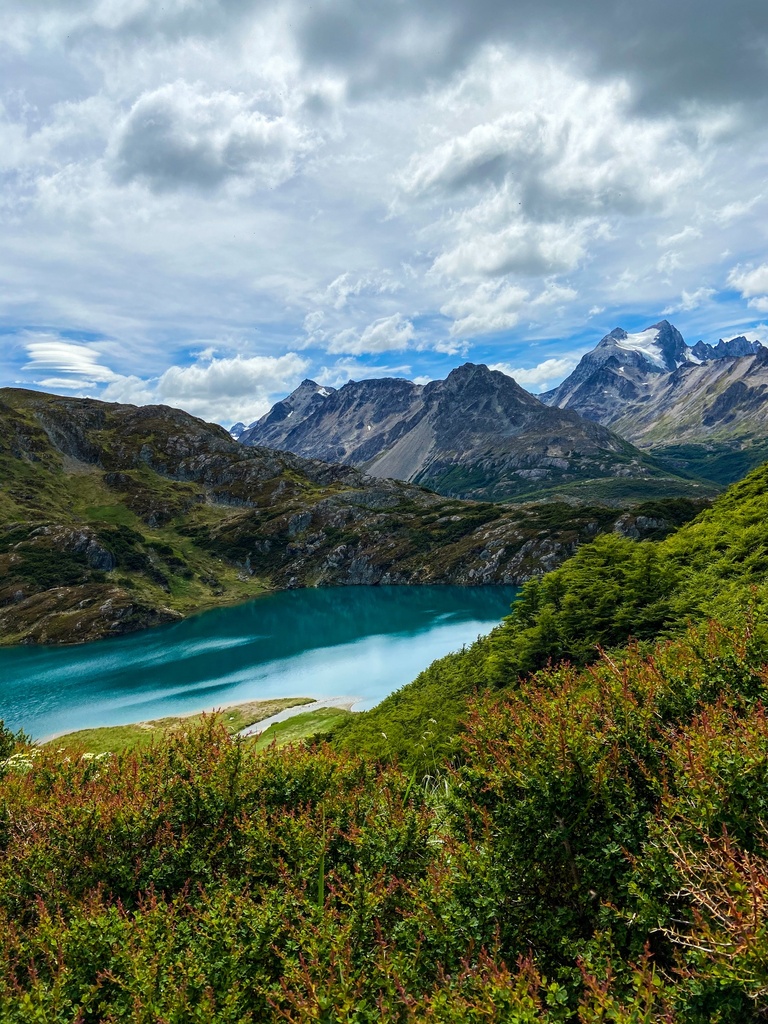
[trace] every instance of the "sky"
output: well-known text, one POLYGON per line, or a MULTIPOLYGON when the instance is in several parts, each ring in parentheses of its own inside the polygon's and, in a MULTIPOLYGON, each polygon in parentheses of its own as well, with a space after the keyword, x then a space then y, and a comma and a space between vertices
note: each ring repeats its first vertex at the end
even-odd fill
POLYGON ((372 376, 438 379, 467 359, 503 369, 536 394, 557 384, 601 337, 616 326, 635 331, 667 317, 691 344, 744 334, 768 342, 768 4, 762 0, 320 0, 0 0, 0 384, 140 404, 163 402, 224 424, 255 419, 307 377, 331 386, 372 376))

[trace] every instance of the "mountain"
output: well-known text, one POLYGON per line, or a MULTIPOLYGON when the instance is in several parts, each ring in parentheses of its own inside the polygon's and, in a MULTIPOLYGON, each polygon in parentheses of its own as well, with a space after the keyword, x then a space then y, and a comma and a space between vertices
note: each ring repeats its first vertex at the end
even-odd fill
POLYGON ((630 334, 618 327, 604 337, 592 351, 585 354, 569 377, 557 388, 540 396, 541 401, 554 408, 574 410, 586 418, 605 425, 611 422, 616 412, 627 402, 642 400, 649 380, 673 371, 690 360, 690 353, 681 334, 667 321, 663 321, 638 333, 630 334))
POLYGON ((562 495, 581 494, 590 500, 637 495, 702 493, 695 484, 675 478, 616 434, 570 410, 551 409, 523 389, 510 377, 485 366, 468 363, 453 370, 445 380, 419 385, 403 379, 389 378, 351 381, 336 391, 308 380, 240 436, 243 445, 264 444, 302 456, 355 466, 375 477, 391 477, 424 485, 448 496, 485 500, 532 497, 555 492, 562 495))
POLYGON ((201 608, 253 597, 268 590, 311 585, 441 583, 519 583, 560 563, 582 542, 608 529, 632 536, 662 533, 697 511, 693 502, 661 503, 621 515, 616 509, 521 506, 511 508, 450 500, 409 484, 365 476, 355 469, 297 457, 289 453, 240 445, 223 429, 170 407, 117 405, 14 389, 0 390, 0 643, 74 642, 123 633, 174 619, 201 608))
POLYGON ((729 341, 719 340, 717 346, 712 346, 700 341, 690 348, 690 356, 701 362, 717 359, 732 358, 755 354, 763 347, 759 341, 749 341, 745 336, 738 336, 729 341))
MULTIPOLYGON (((247 444, 260 444, 267 447, 281 448, 280 440, 298 423, 304 421, 323 405, 324 400, 334 393, 336 389, 323 387, 306 378, 287 398, 275 404, 268 413, 241 433, 238 439, 247 444)), ((334 459, 327 459, 324 461, 341 461, 334 459)))
POLYGON ((618 328, 582 358, 575 370, 559 387, 539 397, 551 407, 576 411, 586 418, 609 427, 674 471, 692 473, 722 485, 732 482, 768 458, 766 427, 768 420, 768 349, 741 336, 711 346, 701 341, 689 348, 678 331, 665 320, 638 334, 630 335, 618 328))

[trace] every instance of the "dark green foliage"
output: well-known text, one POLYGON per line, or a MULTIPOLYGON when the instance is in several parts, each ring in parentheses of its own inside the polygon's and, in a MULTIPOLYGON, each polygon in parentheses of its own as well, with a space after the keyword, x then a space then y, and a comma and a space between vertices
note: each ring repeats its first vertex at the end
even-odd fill
POLYGON ((5 554, 18 544, 28 539, 31 531, 31 527, 27 525, 11 525, 0 533, 0 554, 5 554))
POLYGON ((768 442, 762 439, 750 441, 729 440, 719 441, 710 439, 700 444, 660 445, 652 450, 657 463, 676 473, 689 474, 725 487, 733 483, 766 461, 768 457, 768 442))
MULTIPOLYGON (((605 534, 586 544, 558 569, 528 582, 503 625, 468 649, 435 663, 414 681, 371 710, 344 723, 335 733, 335 742, 343 748, 369 751, 379 757, 396 757, 405 767, 431 772, 434 748, 441 755, 454 755, 467 697, 479 688, 515 686, 519 676, 564 659, 581 666, 595 660, 600 649, 620 648, 631 639, 645 641, 683 631, 688 623, 709 615, 730 623, 739 623, 751 603, 762 609, 768 580, 768 467, 763 467, 729 490, 713 506, 661 542, 635 542, 615 534, 605 534)), ((662 507, 670 517, 689 515, 689 502, 662 507)), ((642 514, 655 516, 662 511, 655 502, 642 514)))
POLYGON ((80 553, 60 550, 28 544, 20 544, 13 550, 20 560, 12 566, 13 576, 41 591, 54 587, 75 586, 95 576, 88 568, 85 556, 80 553))
POLYGON ((17 746, 28 745, 32 740, 21 730, 14 732, 5 727, 4 721, 0 718, 0 760, 6 759, 13 753, 17 746))

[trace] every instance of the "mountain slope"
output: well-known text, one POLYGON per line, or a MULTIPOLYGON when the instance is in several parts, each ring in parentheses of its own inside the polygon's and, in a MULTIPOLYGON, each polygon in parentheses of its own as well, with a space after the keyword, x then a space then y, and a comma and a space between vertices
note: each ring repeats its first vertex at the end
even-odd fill
POLYGON ((376 477, 391 477, 418 483, 449 496, 488 500, 499 500, 540 495, 552 490, 564 494, 581 487, 587 497, 593 484, 595 496, 648 494, 648 486, 668 494, 707 493, 690 482, 682 482, 647 458, 614 433, 567 410, 549 409, 503 373, 468 363, 452 371, 446 379, 421 386, 402 379, 351 381, 339 390, 322 388, 308 380, 239 437, 245 445, 266 444, 301 455, 356 466, 376 477))
POLYGON ((768 420, 768 350, 758 342, 751 342, 742 336, 711 346, 701 342, 689 349, 676 329, 665 321, 634 336, 618 328, 602 339, 596 348, 584 356, 575 370, 558 388, 540 397, 552 407, 575 410, 585 417, 609 427, 674 471, 688 472, 723 485, 734 481, 767 458, 766 427, 768 420))
POLYGON ((604 337, 593 350, 583 356, 576 368, 558 388, 541 396, 542 401, 553 408, 574 410, 589 420, 604 424, 611 423, 617 410, 622 408, 627 402, 642 401, 650 380, 672 371, 687 361, 688 351, 681 334, 665 320, 641 332, 631 335, 619 327, 604 337))
MULTIPOLYGON (((397 583, 517 583, 559 563, 581 542, 617 524, 617 511, 605 508, 519 507, 514 509, 448 500, 414 486, 366 477, 357 471, 262 448, 243 448, 223 429, 167 407, 135 407, 7 389, 0 392, 0 642, 70 642, 121 633, 168 620, 209 605, 253 597, 266 589, 310 585, 397 583)), ((617 528, 630 533, 666 528, 666 510, 620 517, 617 528)), ((668 518, 673 521, 681 511, 670 507, 668 518)))

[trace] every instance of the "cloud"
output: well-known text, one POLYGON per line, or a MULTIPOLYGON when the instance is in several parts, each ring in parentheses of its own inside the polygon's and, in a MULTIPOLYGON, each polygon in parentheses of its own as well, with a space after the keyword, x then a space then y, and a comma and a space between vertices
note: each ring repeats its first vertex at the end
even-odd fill
POLYGON ((345 330, 331 339, 327 349, 329 353, 340 353, 357 355, 379 353, 387 351, 403 351, 416 336, 413 323, 397 312, 391 316, 379 319, 368 325, 359 335, 352 329, 345 330))
POLYGON ((318 301, 332 305, 335 310, 343 310, 349 303, 350 297, 358 297, 362 295, 385 295, 397 293, 403 286, 388 273, 377 275, 370 274, 356 275, 349 272, 345 272, 334 279, 318 297, 318 301))
POLYGON ((529 295, 527 290, 519 286, 495 282, 482 282, 468 295, 451 299, 442 307, 441 312, 453 320, 450 331, 452 337, 464 337, 507 330, 513 327, 519 322, 521 311, 529 295))
POLYGON ((283 116, 268 116, 253 106, 244 95, 226 91, 203 93, 186 82, 178 81, 139 96, 118 128, 113 143, 113 174, 119 183, 141 180, 157 193, 187 187, 210 191, 233 179, 247 180, 250 186, 274 188, 289 179, 295 173, 298 160, 311 144, 307 133, 283 116))
POLYGON ((23 370, 36 374, 42 371, 54 371, 73 375, 66 378, 45 379, 39 382, 42 386, 76 388, 89 384, 102 384, 116 380, 119 375, 98 361, 101 357, 97 347, 68 341, 52 334, 33 334, 28 332, 21 337, 29 360, 23 365, 23 370))
POLYGON ((613 0, 592 0, 587 4, 574 4, 568 0, 509 3, 505 0, 427 0, 406 4, 341 0, 304 7, 299 23, 298 42, 305 63, 343 75, 354 90, 369 94, 380 90, 418 91, 427 83, 450 77, 473 60, 479 51, 502 40, 522 43, 535 52, 557 52, 559 59, 577 62, 593 78, 613 77, 618 69, 632 82, 637 104, 649 109, 670 110, 690 100, 725 103, 763 99, 768 78, 764 52, 764 10, 761 0, 735 0, 727 5, 709 5, 704 13, 694 0, 683 0, 673 6, 656 1, 643 4, 618 4, 613 0))
POLYGON ((743 298, 749 299, 748 306, 760 313, 768 313, 768 264, 762 264, 752 269, 743 269, 739 266, 732 269, 728 277, 728 284, 740 292, 743 298))
POLYGON ((743 269, 739 266, 731 270, 728 277, 728 284, 739 291, 746 298, 762 294, 768 293, 768 264, 762 264, 752 269, 743 269))
MULTIPOLYGON (((608 308, 617 323, 656 317, 663 307, 681 314, 680 329, 717 338, 722 322, 751 324, 768 300, 768 290, 747 291, 763 252, 759 227, 768 218, 764 138, 768 101, 764 0, 738 0, 702 11, 693 0, 673 4, 557 0, 411 0, 328 0, 311 5, 292 0, 70 0, 57 4, 28 0, 5 11, 0 82, 0 329, 14 334, 37 324, 61 338, 111 338, 82 344, 89 352, 35 367, 34 379, 67 392, 111 385, 155 401, 157 384, 170 365, 200 367, 207 339, 229 339, 213 358, 278 358, 299 351, 313 373, 332 353, 356 355, 362 375, 388 351, 403 352, 419 376, 445 372, 444 355, 502 359, 523 367, 531 340, 571 351, 594 311, 608 308), (731 292, 705 293, 735 265, 731 292)), ((0 349, 1 379, 17 381, 30 357, 0 349)))
POLYGON ((161 375, 153 389, 155 401, 178 407, 203 418, 224 423, 254 420, 270 409, 276 394, 281 397, 295 388, 309 368, 309 362, 295 353, 288 353, 277 358, 268 356, 221 358, 184 367, 172 366, 161 375))
POLYGON ((91 345, 73 342, 51 335, 26 336, 23 343, 29 358, 23 369, 33 374, 52 370, 68 375, 63 377, 36 377, 33 382, 39 388, 86 394, 107 401, 135 404, 165 404, 180 408, 205 419, 226 423, 248 418, 255 419, 270 407, 276 395, 282 396, 296 386, 309 367, 309 362, 295 353, 287 353, 279 357, 265 356, 215 358, 212 347, 205 348, 194 363, 184 366, 172 365, 155 379, 118 373, 100 361, 104 355, 98 349, 110 346, 108 342, 91 345))
POLYGON ((499 371, 513 378, 522 386, 537 393, 547 390, 557 385, 576 367, 583 353, 579 352, 560 357, 549 358, 530 368, 515 367, 507 362, 501 362, 490 365, 490 369, 499 371))
POLYGON ((332 365, 323 365, 312 377, 320 384, 337 388, 352 380, 372 379, 386 377, 410 378, 412 370, 411 364, 394 365, 362 363, 353 359, 339 359, 332 365))
POLYGON ((512 274, 531 277, 573 270, 586 253, 581 230, 566 224, 547 224, 515 223, 492 234, 488 233, 473 237, 467 237, 452 249, 440 255, 434 262, 433 269, 439 275, 450 278, 477 276, 501 277, 512 274))
POLYGON ((662 310, 662 315, 669 315, 680 312, 689 312, 698 308, 709 301, 716 293, 715 289, 702 286, 691 293, 683 289, 679 302, 673 304, 662 310))

